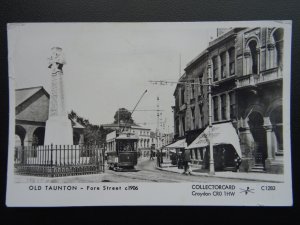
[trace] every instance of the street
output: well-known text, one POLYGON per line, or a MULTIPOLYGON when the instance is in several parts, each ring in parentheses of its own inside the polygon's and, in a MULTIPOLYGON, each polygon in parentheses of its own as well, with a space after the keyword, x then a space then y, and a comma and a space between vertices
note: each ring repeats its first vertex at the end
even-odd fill
POLYGON ((229 183, 246 182, 261 182, 258 180, 249 180, 241 178, 237 179, 238 178, 214 177, 210 176, 188 175, 166 171, 160 170, 156 168, 156 159, 152 160, 146 159, 139 159, 135 170, 127 171, 117 171, 109 170, 106 166, 105 173, 87 175, 60 177, 51 178, 45 177, 24 176, 18 175, 15 176, 15 182, 18 183, 98 183, 102 182, 123 183, 128 183, 133 182, 137 183, 146 182, 163 182, 167 183, 190 182, 199 182, 203 183, 214 182, 224 183, 225 182, 229 183))
MULTIPOLYGON (((165 171, 159 170, 155 168, 156 163, 156 159, 154 160, 145 159, 141 160, 139 159, 137 166, 135 171, 131 172, 118 172, 110 170, 106 170, 104 178, 102 181, 111 182, 169 182, 167 183, 174 182, 230 182, 250 182, 241 179, 220 178, 214 177, 197 176, 191 175, 186 175, 165 171)), ((254 182, 256 181, 249 181, 254 182)))

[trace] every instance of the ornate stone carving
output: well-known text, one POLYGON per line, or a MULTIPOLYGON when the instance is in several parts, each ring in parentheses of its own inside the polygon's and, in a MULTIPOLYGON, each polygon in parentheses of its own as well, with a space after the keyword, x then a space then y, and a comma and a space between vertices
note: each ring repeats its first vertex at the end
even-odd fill
POLYGON ((63 52, 62 53, 62 48, 58 47, 55 47, 51 48, 52 53, 50 57, 48 58, 49 62, 49 64, 48 69, 49 67, 52 71, 52 73, 55 73, 62 70, 63 65, 66 64, 65 58, 63 52))
POLYGON ((246 57, 246 58, 250 57, 251 54, 249 50, 246 50, 244 53, 244 57, 246 57))
POLYGON ((271 43, 267 44, 268 51, 269 50, 273 50, 275 48, 275 44, 274 43, 271 43))

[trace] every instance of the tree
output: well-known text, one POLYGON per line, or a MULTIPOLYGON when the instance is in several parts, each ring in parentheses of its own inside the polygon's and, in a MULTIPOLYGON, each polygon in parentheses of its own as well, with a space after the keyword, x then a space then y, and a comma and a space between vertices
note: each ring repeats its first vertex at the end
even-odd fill
POLYGON ((116 112, 114 116, 114 122, 115 124, 122 123, 130 124, 134 124, 134 121, 131 116, 131 112, 130 112, 125 108, 119 108, 116 112))
POLYGON ((72 123, 73 126, 74 124, 73 120, 80 124, 84 127, 83 133, 84 137, 84 143, 88 145, 94 144, 98 145, 102 145, 105 143, 106 139, 106 135, 113 131, 110 129, 104 129, 102 126, 91 124, 88 119, 86 119, 77 115, 77 113, 72 110, 68 115, 69 119, 73 122, 72 123))

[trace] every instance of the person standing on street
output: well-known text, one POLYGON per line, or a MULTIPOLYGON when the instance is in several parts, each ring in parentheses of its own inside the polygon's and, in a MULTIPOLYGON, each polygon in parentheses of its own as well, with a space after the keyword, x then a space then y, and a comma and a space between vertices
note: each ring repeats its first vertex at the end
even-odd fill
POLYGON ((151 160, 155 159, 153 157, 154 153, 152 149, 151 148, 150 155, 150 160, 151 160))
POLYGON ((183 174, 190 175, 192 175, 189 164, 191 162, 190 151, 188 150, 184 150, 183 157, 184 170, 183 174))
POLYGON ((157 159, 157 166, 160 167, 161 167, 161 161, 160 157, 161 157, 159 150, 157 150, 157 155, 156 153, 157 159))

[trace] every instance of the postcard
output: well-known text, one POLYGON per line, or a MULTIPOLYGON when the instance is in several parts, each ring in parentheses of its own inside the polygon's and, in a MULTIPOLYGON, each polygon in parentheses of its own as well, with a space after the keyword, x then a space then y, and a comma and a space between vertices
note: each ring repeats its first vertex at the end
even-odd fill
POLYGON ((293 206, 290 133, 291 29, 292 21, 256 21, 220 22, 121 22, 92 23, 7 23, 10 108, 7 187, 6 203, 8 207, 105 206, 165 205, 226 206, 293 206))

